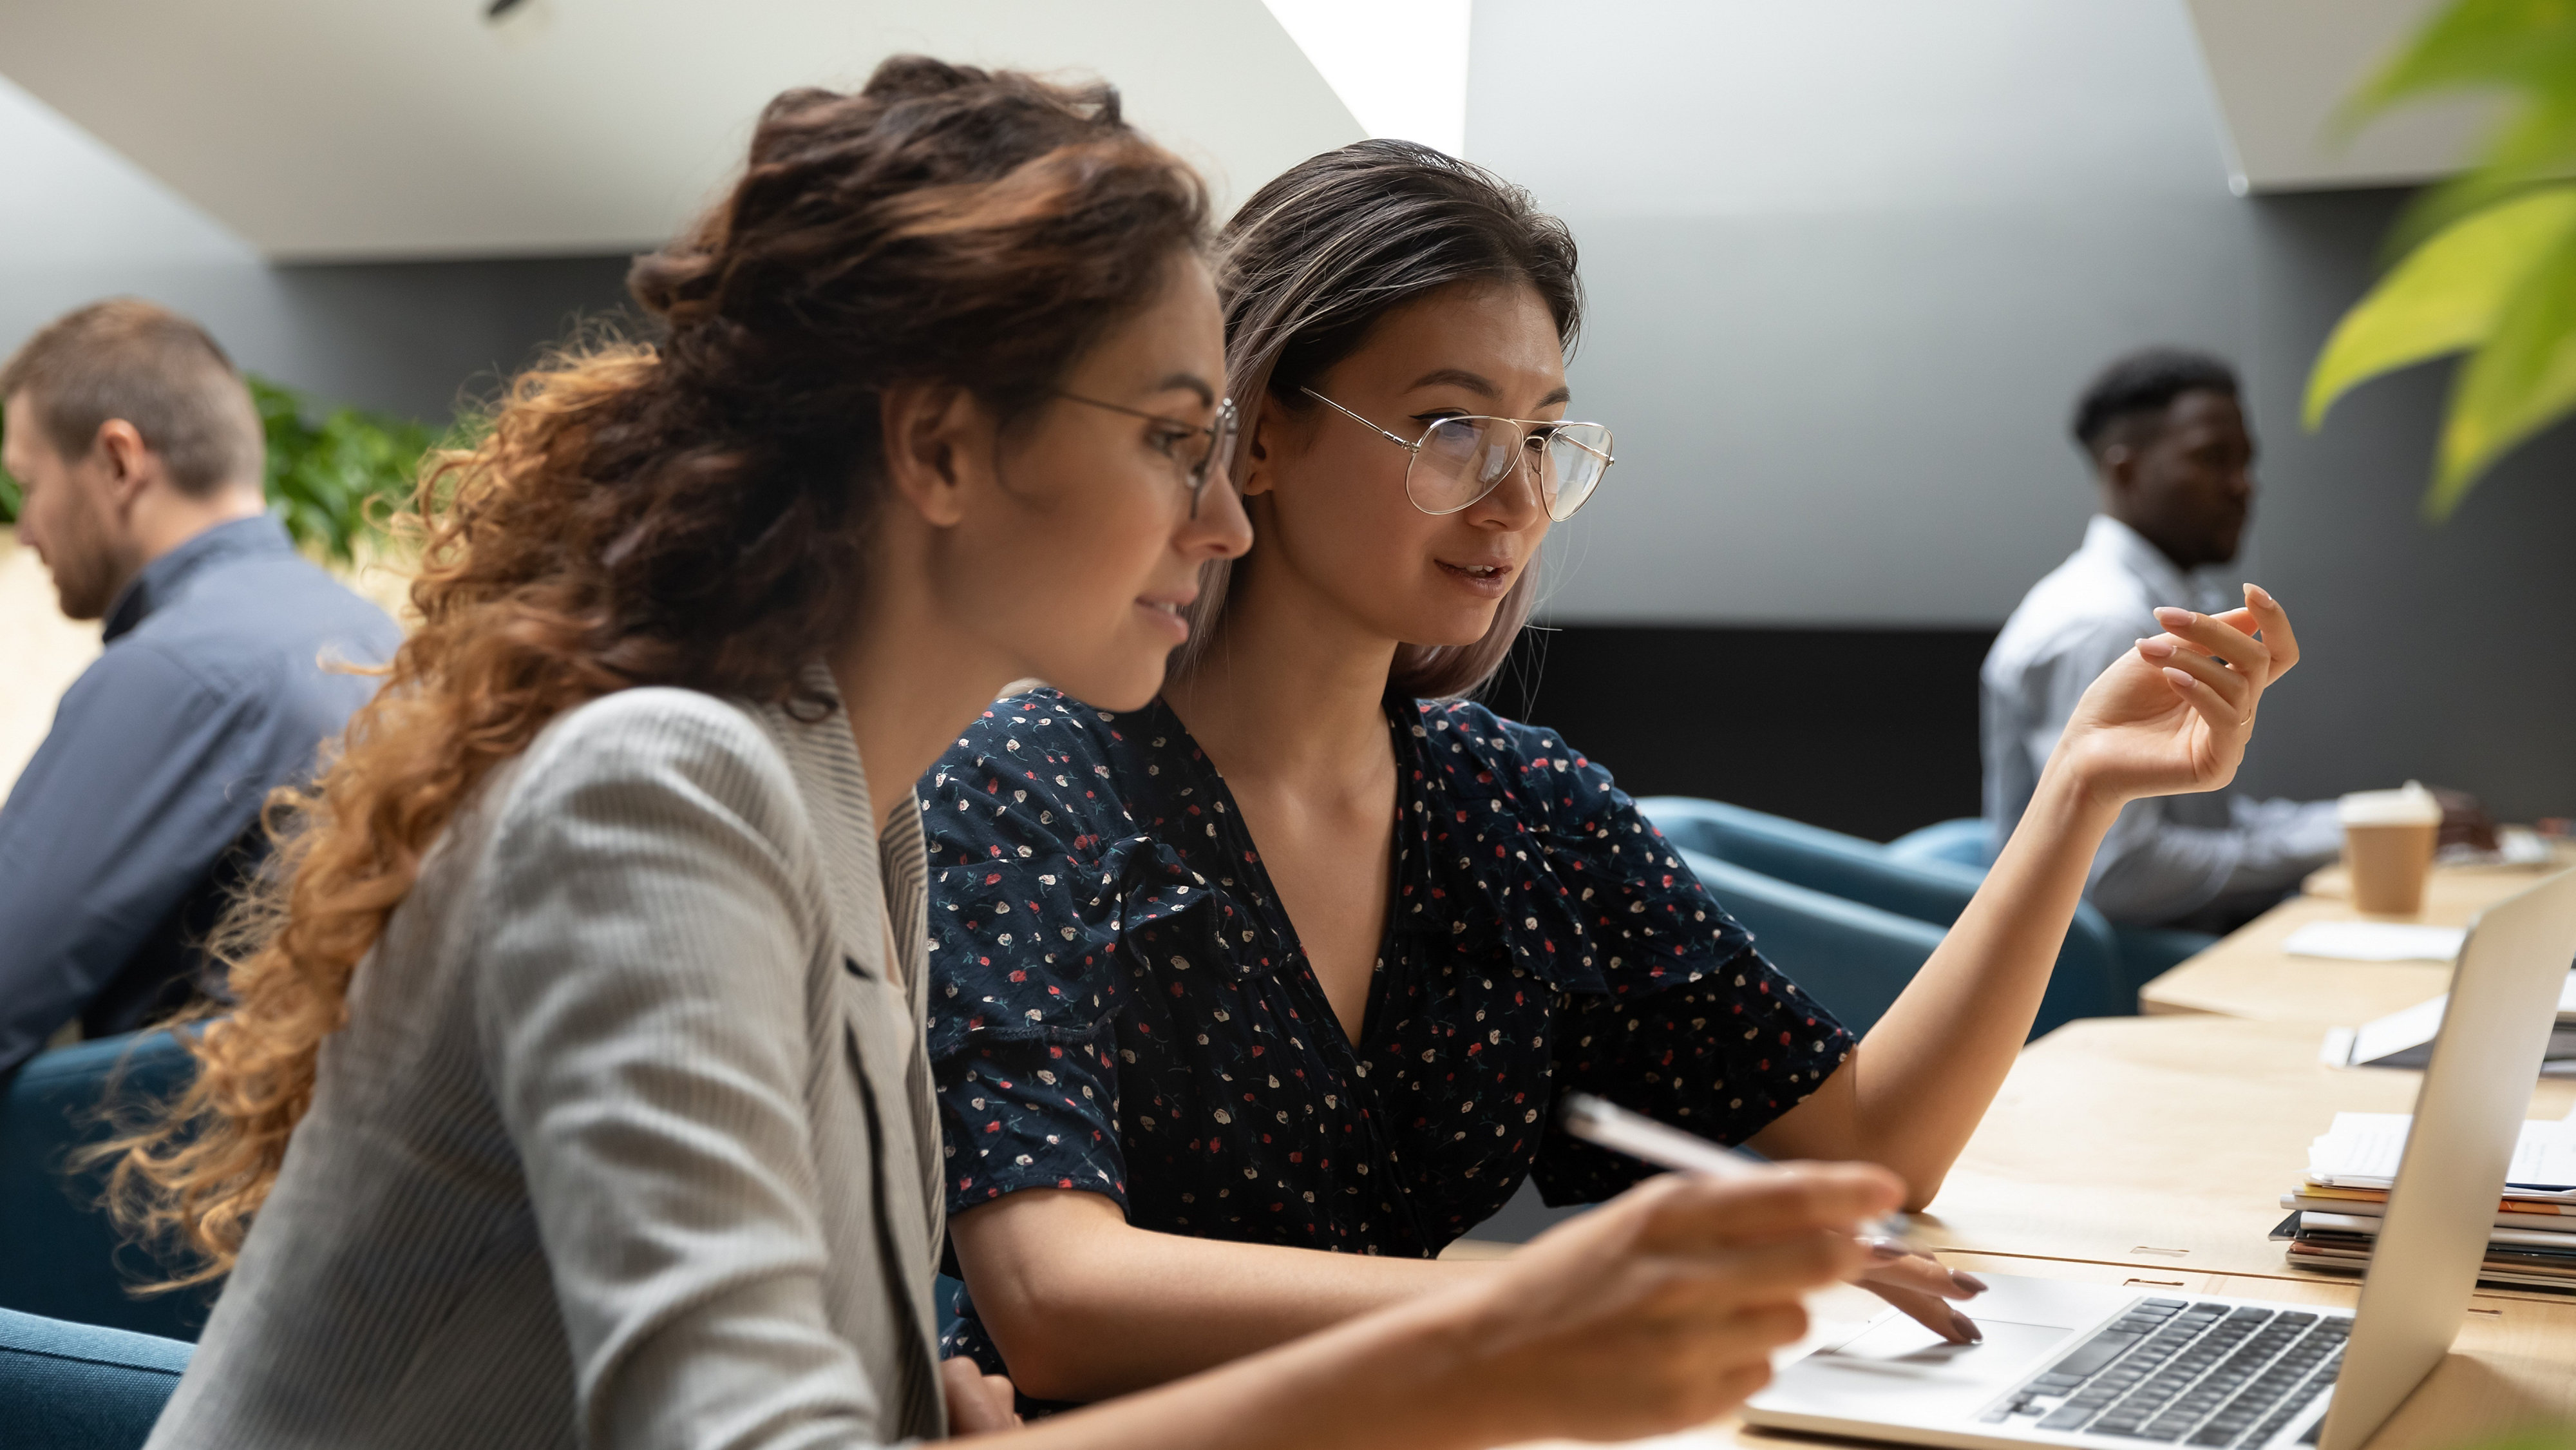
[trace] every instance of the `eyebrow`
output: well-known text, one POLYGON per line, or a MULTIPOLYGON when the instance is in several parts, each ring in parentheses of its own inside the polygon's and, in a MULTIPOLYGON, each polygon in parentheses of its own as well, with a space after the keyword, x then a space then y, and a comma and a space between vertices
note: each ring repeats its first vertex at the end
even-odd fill
POLYGON ((1209 383, 1194 373, 1182 371, 1165 376, 1152 390, 1157 393, 1181 390, 1194 392, 1203 404, 1213 406, 1217 400, 1215 391, 1209 383))
MULTIPOLYGON (((1460 368, 1440 368, 1424 375, 1413 383, 1408 391, 1442 385, 1461 387, 1490 399, 1499 398, 1500 390, 1493 382, 1481 375, 1460 368)), ((1539 400, 1534 406, 1541 408, 1570 402, 1570 388, 1561 384, 1539 400)))

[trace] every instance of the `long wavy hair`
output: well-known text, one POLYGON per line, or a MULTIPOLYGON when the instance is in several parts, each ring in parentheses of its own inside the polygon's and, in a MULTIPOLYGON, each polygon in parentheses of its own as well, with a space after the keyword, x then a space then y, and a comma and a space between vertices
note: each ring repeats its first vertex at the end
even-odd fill
MULTIPOLYGON (((1359 349, 1378 320, 1398 306, 1460 281, 1524 283, 1536 290, 1553 316, 1563 349, 1571 353, 1580 331, 1582 297, 1573 235, 1526 191, 1479 167, 1417 143, 1381 139, 1357 142, 1303 161, 1258 190, 1227 223, 1216 242, 1217 280, 1226 322, 1228 392, 1250 416, 1262 402, 1302 415, 1313 406, 1300 390, 1359 349)), ((1467 645, 1402 644, 1390 670, 1391 687, 1419 698, 1456 698, 1476 693, 1504 663, 1535 602, 1535 559, 1503 598, 1485 636, 1467 645)), ((1191 635, 1171 664, 1176 675, 1197 663, 1219 628, 1236 559, 1205 565, 1199 594, 1188 613, 1191 635)), ((1240 478, 1251 441, 1248 425, 1233 463, 1240 478)))
POLYGON ((762 701, 795 700, 800 667, 830 651, 855 626, 882 479, 881 397, 892 385, 931 382, 966 388, 1007 424, 1033 408, 1088 344, 1151 301, 1177 256, 1207 246, 1208 200, 1196 174, 1122 122, 1117 93, 905 57, 885 62, 857 94, 798 89, 765 108, 739 183, 681 239, 636 263, 629 286, 665 334, 659 345, 603 343, 564 353, 511 383, 476 446, 433 459, 414 503, 422 566, 410 596, 420 621, 311 789, 279 791, 267 806, 276 866, 219 935, 235 1003, 184 1032, 198 1066, 193 1085, 155 1121, 104 1146, 111 1204, 129 1227, 194 1261, 168 1288, 227 1273, 314 1093, 320 1044, 345 1021, 348 991, 437 838, 489 775, 568 709, 623 688, 660 683, 762 701))

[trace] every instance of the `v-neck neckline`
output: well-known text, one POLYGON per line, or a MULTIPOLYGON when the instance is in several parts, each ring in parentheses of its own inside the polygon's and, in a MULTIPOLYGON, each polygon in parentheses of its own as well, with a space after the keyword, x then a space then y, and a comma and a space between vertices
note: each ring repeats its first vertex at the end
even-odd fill
POLYGON ((1400 917, 1398 908, 1407 855, 1402 834, 1408 786, 1400 733, 1403 724, 1380 702, 1395 760, 1395 795, 1386 825, 1390 839, 1386 902, 1360 1028, 1355 1036, 1343 1022, 1316 973, 1239 804, 1216 763, 1164 697, 1157 695, 1148 709, 1160 713, 1185 757, 1195 755, 1218 815, 1227 823, 1218 826, 1244 858, 1254 899, 1270 917, 1270 929, 1284 946, 1281 969, 1293 974, 1322 1006, 1320 1014, 1356 1065, 1364 1060, 1385 1025, 1385 1004, 1392 985, 1400 917))

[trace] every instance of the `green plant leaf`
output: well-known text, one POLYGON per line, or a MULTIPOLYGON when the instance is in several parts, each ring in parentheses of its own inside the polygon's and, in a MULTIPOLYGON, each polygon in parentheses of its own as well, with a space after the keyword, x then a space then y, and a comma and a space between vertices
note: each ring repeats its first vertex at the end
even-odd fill
POLYGON ((2383 265, 2392 264, 2436 233, 2473 212, 2549 184, 2576 179, 2576 69, 2572 69, 2555 92, 2537 95, 2502 127, 2478 167, 2424 191, 2411 200, 2381 247, 2383 265))
POLYGON ((2398 101, 2451 90, 2498 87, 2552 90, 2550 83, 2576 64, 2576 0, 2458 0, 2433 17, 2347 102, 2342 119, 2348 127, 2398 101))
POLYGON ((23 493, 21 485, 4 467, 0 467, 0 525, 14 526, 23 508, 23 493))
POLYGON ((264 378, 248 378, 268 443, 267 491, 272 507, 298 542, 344 562, 353 558, 358 542, 380 530, 381 516, 409 499, 420 459, 434 437, 423 425, 342 406, 322 414, 304 396, 264 378))
POLYGON ((2457 381, 2440 447, 2439 470, 2425 509, 2436 522, 2448 517, 2471 486, 2499 456, 2576 408, 2576 231, 2570 231, 2530 267, 2507 296, 2486 342, 2467 360, 2457 381))
POLYGON ((2576 232, 2576 186, 2562 186, 2524 195, 2459 220, 2418 248, 2377 284, 2337 325, 2312 369, 2303 410, 2304 425, 2315 430, 2338 397, 2369 378, 2484 342, 2497 328, 2508 299, 2529 274, 2576 232))

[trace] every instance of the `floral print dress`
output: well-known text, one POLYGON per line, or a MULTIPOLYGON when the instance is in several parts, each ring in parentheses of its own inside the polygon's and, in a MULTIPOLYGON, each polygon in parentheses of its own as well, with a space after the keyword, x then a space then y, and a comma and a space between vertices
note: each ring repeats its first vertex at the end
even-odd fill
MULTIPOLYGON (((1553 736, 1470 703, 1386 702, 1398 777, 1389 918, 1358 1041, 1349 1040, 1303 956, 1222 779, 1166 704, 1113 714, 1044 689, 995 704, 919 786, 931 864, 932 1054, 940 1096, 951 1216, 1025 1188, 1076 1189, 1112 1198, 1136 1227, 1203 1237, 1364 1253, 1431 1256, 1498 1210, 1530 1176, 1550 1204, 1600 1201, 1653 1171, 1564 1136, 1549 1111, 1558 1091, 1588 1090, 1724 1142, 1740 1142, 1804 1098, 1849 1052, 1851 1034, 1765 961, 1605 771, 1553 736)), ((968 1294, 948 1349, 1004 1372, 968 1294)))

